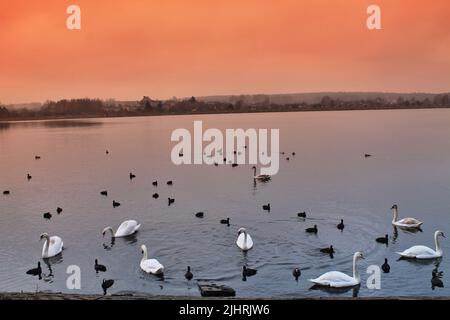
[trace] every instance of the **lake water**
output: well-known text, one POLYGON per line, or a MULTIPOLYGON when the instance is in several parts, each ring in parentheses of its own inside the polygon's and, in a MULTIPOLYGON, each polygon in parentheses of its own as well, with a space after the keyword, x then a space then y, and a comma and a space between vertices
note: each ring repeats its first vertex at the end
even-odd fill
POLYGON ((384 111, 316 112, 154 117, 0 123, 0 191, 11 190, 10 196, 0 195, 0 291, 40 291, 72 292, 66 288, 66 267, 77 264, 81 269, 81 293, 101 293, 102 278, 115 279, 115 284, 107 293, 132 292, 167 295, 199 295, 195 279, 206 279, 234 287, 238 297, 337 296, 353 296, 353 290, 342 292, 311 290, 309 280, 331 269, 351 273, 353 252, 360 250, 367 256, 358 266, 363 280, 358 296, 384 296, 405 295, 450 296, 449 286, 432 290, 430 280, 434 267, 444 272, 443 282, 449 277, 449 240, 443 239, 444 258, 439 262, 398 261, 395 253, 416 244, 434 247, 433 231, 439 229, 450 234, 450 110, 394 110, 384 111), (192 128, 194 120, 203 120, 204 127, 224 128, 280 128, 280 151, 297 154, 288 161, 281 155, 279 173, 268 183, 254 185, 251 166, 174 166, 170 159, 172 129, 192 128), (24 274, 41 260, 42 243, 38 238, 44 232, 62 237, 66 248, 60 258, 43 264, 44 280, 24 274), (109 237, 102 238, 101 230, 106 226, 116 227, 126 219, 137 219, 143 226, 132 239, 117 239, 111 248, 109 237), (150 257, 156 257, 166 268, 164 280, 144 274, 139 268, 141 243, 147 245, 150 257), (414 233, 393 229, 391 206, 398 203, 400 217, 410 216, 425 221, 421 232, 414 233), (366 288, 367 268, 371 264, 382 265, 385 257, 389 259, 392 273, 382 274, 380 291, 366 288), (245 256, 235 244, 238 227, 246 227, 256 244, 245 256), (244 264, 259 270, 257 275, 242 281, 241 269, 244 264), (97 275, 93 268, 95 258, 107 266, 108 272, 97 275), (334 244, 336 252, 333 259, 317 250, 334 244), (189 282, 183 276, 187 265, 191 265, 195 278, 189 282), (390 234, 389 246, 376 243, 374 238, 390 234), (306 234, 304 229, 315 224, 320 228, 317 235, 306 234), (297 283, 292 276, 293 267, 300 267, 303 273, 297 283), (231 217, 231 226, 220 225, 219 219, 231 217), (42 214, 49 211, 54 215, 50 221, 43 220, 42 214), (342 217, 346 226, 342 233, 336 227, 342 217), (271 202, 271 213, 264 212, 260 206, 271 202), (307 219, 299 219, 296 212, 307 211, 307 219), (206 213, 203 219, 193 217, 198 210, 206 213), (175 197, 175 205, 167 206, 167 197, 175 197), (112 199, 123 203, 119 208, 112 208, 112 199), (100 196, 100 190, 109 190, 109 197, 100 196), (130 182, 129 172, 135 173, 138 177, 130 182), (55 211, 58 206, 65 209, 60 216, 55 211), (153 192, 159 192, 160 199, 152 199, 153 192), (166 180, 174 180, 174 186, 166 186, 166 180), (151 186, 154 179, 159 181, 159 187, 151 186), (27 182, 27 172, 34 177, 27 182), (365 152, 374 155, 365 159, 365 152))

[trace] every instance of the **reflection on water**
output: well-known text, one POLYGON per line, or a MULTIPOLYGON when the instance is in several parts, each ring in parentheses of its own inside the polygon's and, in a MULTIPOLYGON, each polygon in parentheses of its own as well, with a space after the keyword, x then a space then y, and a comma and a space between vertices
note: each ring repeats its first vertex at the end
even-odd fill
MULTIPOLYGON (((354 296, 354 290, 336 292, 309 290, 310 280, 332 269, 351 274, 350 260, 355 251, 362 251, 366 258, 360 265, 362 281, 358 296, 450 295, 447 287, 432 290, 429 277, 437 262, 397 261, 397 253, 419 243, 433 248, 432 236, 438 228, 445 232, 449 225, 450 168, 450 110, 390 110, 359 112, 324 112, 183 116, 57 121, 0 122, 0 190, 12 190, 9 196, 0 196, 0 291, 26 291, 45 290, 66 292, 67 266, 76 265, 82 269, 82 293, 99 293, 103 279, 96 275, 92 262, 97 257, 107 268, 104 278, 116 280, 107 293, 130 292, 170 295, 199 295, 194 282, 187 283, 184 277, 186 265, 192 266, 196 279, 208 279, 233 287, 239 297, 331 296, 354 296), (193 120, 203 120, 204 126, 223 130, 227 128, 280 128, 280 151, 284 152, 279 173, 268 183, 254 182, 252 165, 174 166, 170 160, 172 130, 179 128, 192 128, 193 120), (48 261, 42 266, 47 282, 25 276, 26 269, 41 258, 42 244, 36 240, 43 231, 61 237, 68 248, 56 261, 48 261), (101 235, 104 225, 116 225, 133 218, 142 224, 140 231, 131 238, 113 240, 101 235), (424 221, 421 232, 392 229, 390 208, 395 203, 399 204, 402 216, 412 216, 424 221), (165 267, 164 279, 142 274, 140 244, 147 244, 150 258, 157 258, 165 267), (391 272, 382 276, 381 290, 370 290, 365 286, 367 266, 382 264, 386 257, 390 262, 391 272), (236 246, 237 230, 245 226, 254 240, 254 248, 245 254, 236 246), (259 274, 244 282, 242 276, 242 265, 257 269, 259 274), (393 235, 388 247, 376 243, 375 238, 387 233, 393 235), (335 248, 334 259, 318 250, 331 245, 335 248), (318 225, 318 235, 308 235, 304 229, 318 225), (297 283, 292 276, 293 268, 300 268, 302 273, 297 283), (155 181, 174 180, 173 186, 151 184, 155 181), (42 218, 42 212, 49 212, 54 216, 49 222, 42 218), (110 204, 114 198, 123 204, 114 210, 110 204), (342 233, 336 227, 341 218, 346 222, 342 233), (270 213, 262 211, 262 204, 271 203, 270 213), (230 217, 231 227, 221 224, 220 220, 230 217), (194 212, 205 212, 204 219, 196 219, 194 212), (64 214, 56 215, 56 207, 64 208, 64 214), (167 207, 167 197, 177 200, 167 207), (284 161, 294 150, 297 156, 284 161), (135 179, 129 180, 130 171, 137 175, 135 179), (298 212, 306 212, 306 218, 299 217, 298 212), (101 190, 108 190, 107 197, 100 194, 101 190), (35 161, 35 155, 43 156, 40 161, 35 161), (154 193, 161 195, 158 199, 151 198, 154 193), (25 179, 28 172, 34 179, 25 179), (363 157, 368 151, 373 157, 363 157)), ((448 254, 450 247, 448 241, 443 241, 444 258, 440 260, 438 272, 449 272, 448 254)))
POLYGON ((51 128, 62 128, 79 127, 83 128, 84 127, 88 127, 101 126, 104 122, 93 120, 74 120, 50 120, 28 121, 20 121, 4 122, 0 122, 0 130, 5 129, 3 130, 14 128, 34 128, 38 127, 51 128))
POLYGON ((309 290, 319 290, 327 293, 331 295, 341 295, 343 294, 351 291, 352 295, 352 297, 358 297, 359 292, 360 288, 360 285, 358 285, 351 287, 336 288, 332 287, 321 286, 317 285, 313 285, 309 290))
POLYGON ((0 122, 0 130, 4 130, 9 129, 11 125, 10 124, 9 122, 0 122))

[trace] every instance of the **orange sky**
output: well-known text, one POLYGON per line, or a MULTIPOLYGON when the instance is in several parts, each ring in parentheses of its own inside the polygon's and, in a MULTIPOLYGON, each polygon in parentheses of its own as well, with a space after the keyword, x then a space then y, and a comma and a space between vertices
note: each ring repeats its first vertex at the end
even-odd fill
POLYGON ((0 101, 4 103, 23 102, 75 97, 92 97, 126 99, 138 99, 144 95, 160 98, 222 94, 306 92, 317 91, 416 91, 439 92, 450 90, 450 1, 446 0, 178 0, 15 0, 0 2, 0 101), (366 7, 374 3, 382 6, 382 31, 369 31, 366 27, 366 7), (70 31, 66 29, 66 7, 71 4, 78 4, 82 11, 82 31, 70 31))

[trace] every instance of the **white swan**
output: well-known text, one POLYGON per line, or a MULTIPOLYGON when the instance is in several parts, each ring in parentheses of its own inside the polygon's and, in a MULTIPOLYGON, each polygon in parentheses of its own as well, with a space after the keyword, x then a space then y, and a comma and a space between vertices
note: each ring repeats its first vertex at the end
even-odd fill
POLYGON ((444 232, 437 230, 434 235, 436 250, 434 250, 426 246, 420 245, 414 246, 402 252, 396 252, 400 255, 405 258, 422 259, 432 259, 442 257, 443 253, 442 249, 441 249, 438 237, 441 236, 445 238, 444 232))
POLYGON ((42 253, 42 258, 50 258, 55 256, 61 253, 63 249, 63 242, 61 238, 57 236, 48 237, 50 236, 46 233, 44 233, 40 235, 40 240, 45 239, 45 242, 43 246, 42 253))
POLYGON ((401 228, 418 228, 424 223, 414 218, 404 218, 400 220, 396 220, 398 219, 398 206, 394 204, 391 208, 392 211, 393 209, 393 217, 392 224, 401 228))
POLYGON ((245 228, 240 228, 238 231, 238 237, 236 243, 239 248, 244 251, 248 251, 248 250, 252 249, 253 245, 253 241, 251 237, 247 232, 245 228))
POLYGON ((157 275, 162 274, 164 271, 164 267, 158 260, 154 259, 148 259, 147 253, 147 249, 145 245, 141 246, 143 256, 141 261, 140 263, 140 267, 144 272, 157 275))
POLYGON ((105 235, 107 231, 111 232, 112 237, 123 237, 131 235, 138 231, 141 225, 139 224, 134 220, 128 220, 121 223, 121 224, 115 233, 114 234, 113 228, 109 226, 103 229, 102 234, 105 235))
POLYGON ((267 181, 271 179, 271 176, 266 174, 262 174, 256 175, 256 168, 254 165, 252 168, 254 172, 253 174, 253 178, 256 180, 263 181, 267 181))
POLYGON ((364 259, 362 252, 356 252, 353 257, 353 277, 350 276, 341 272, 335 271, 328 272, 324 274, 317 278, 308 280, 318 285, 337 288, 350 287, 354 286, 359 285, 361 281, 359 273, 356 266, 358 259, 364 259))

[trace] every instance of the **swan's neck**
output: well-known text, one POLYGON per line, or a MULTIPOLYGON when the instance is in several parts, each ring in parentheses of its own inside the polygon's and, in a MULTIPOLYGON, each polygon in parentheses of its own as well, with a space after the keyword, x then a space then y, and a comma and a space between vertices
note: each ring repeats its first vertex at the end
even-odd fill
POLYGON ((360 281, 360 277, 357 267, 357 257, 354 257, 353 260, 353 278, 357 280, 359 283, 360 281))
POLYGON ((110 232, 112 237, 114 238, 115 236, 114 231, 112 227, 108 227, 107 230, 108 231, 110 232))
POLYGON ((435 234, 435 240, 436 252, 442 252, 442 250, 440 246, 439 238, 438 234, 435 234))
POLYGON ((143 252, 143 256, 141 261, 147 260, 148 259, 147 250, 148 249, 144 249, 143 252))
POLYGON ((44 247, 44 252, 46 256, 48 256, 49 246, 50 242, 48 237, 45 238, 44 247))
POLYGON ((398 210, 399 209, 395 208, 393 210, 393 222, 396 222, 398 218, 398 210))

